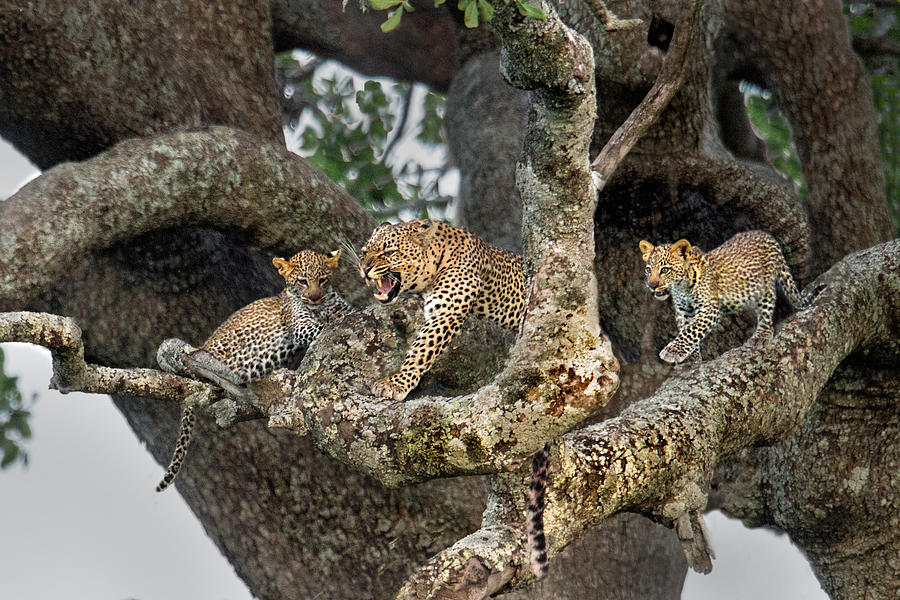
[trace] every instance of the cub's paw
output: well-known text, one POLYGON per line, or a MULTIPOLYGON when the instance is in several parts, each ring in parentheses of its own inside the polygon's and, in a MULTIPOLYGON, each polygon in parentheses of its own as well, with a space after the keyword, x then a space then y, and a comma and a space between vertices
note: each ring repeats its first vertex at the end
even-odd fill
POLYGON ((397 401, 403 401, 411 390, 400 381, 399 374, 378 380, 372 387, 372 393, 377 397, 391 399, 397 401))
POLYGON ((676 364, 684 362, 689 357, 694 355, 694 353, 690 351, 686 352, 675 347, 670 343, 659 353, 659 357, 664 361, 669 363, 676 364))

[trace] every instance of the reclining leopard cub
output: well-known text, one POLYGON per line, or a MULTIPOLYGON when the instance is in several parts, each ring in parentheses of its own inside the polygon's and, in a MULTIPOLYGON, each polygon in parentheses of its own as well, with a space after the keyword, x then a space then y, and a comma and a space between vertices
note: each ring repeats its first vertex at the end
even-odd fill
MULTIPOLYGON (((350 305, 335 291, 329 289, 329 279, 339 260, 340 250, 325 256, 306 249, 287 260, 273 257, 273 263, 285 280, 285 289, 277 296, 259 299, 238 310, 222 323, 198 350, 176 338, 165 340, 160 346, 156 359, 162 369, 176 374, 203 377, 214 382, 235 397, 251 402, 256 398, 246 385, 289 363, 303 352, 317 336, 327 322, 351 311, 350 305)), ((171 462, 156 490, 163 491, 171 484, 181 467, 190 439, 195 417, 193 405, 186 405, 183 410, 178 440, 171 462)))
POLYGON ((737 234, 707 254, 682 239, 670 245, 654 246, 646 241, 640 241, 639 247, 646 265, 647 285, 657 299, 662 300, 672 297, 679 334, 658 354, 663 361, 679 363, 691 358, 700 359, 700 342, 718 323, 723 312, 731 312, 744 308, 752 308, 757 314, 757 328, 750 341, 768 342, 773 336, 773 318, 777 286, 795 310, 807 308, 825 286, 819 286, 805 294, 801 294, 776 240, 765 231, 750 231, 737 234))
POLYGON ((366 283, 375 288, 373 295, 380 302, 387 304, 403 293, 422 293, 425 300, 425 323, 406 355, 399 372, 376 382, 371 390, 376 396, 402 401, 431 367, 437 357, 459 332, 469 314, 492 319, 505 328, 513 329, 519 325, 524 310, 525 280, 522 257, 491 245, 465 230, 435 221, 415 220, 398 224, 384 224, 375 229, 361 251, 359 269, 366 283))

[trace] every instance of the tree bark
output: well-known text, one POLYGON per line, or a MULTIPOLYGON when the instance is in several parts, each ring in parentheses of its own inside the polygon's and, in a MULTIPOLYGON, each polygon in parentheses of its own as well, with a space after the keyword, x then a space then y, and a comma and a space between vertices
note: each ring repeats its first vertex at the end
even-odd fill
MULTIPOLYGON (((230 431, 217 431, 203 418, 177 487, 254 594, 262 598, 390 596, 403 586, 400 597, 476 597, 517 586, 507 597, 676 597, 686 566, 679 545, 700 565, 705 482, 714 471, 713 501, 751 524, 779 527, 804 549, 824 586, 835 598, 896 595, 898 510, 896 501, 898 250, 890 238, 868 83, 851 50, 839 2, 799 3, 778 11, 757 3, 706 0, 691 28, 690 3, 619 2, 613 16, 600 1, 543 4, 547 21, 526 21, 510 6, 499 7, 491 29, 465 30, 455 6, 419 7, 391 35, 380 34, 384 14, 326 2, 283 1, 151 11, 143 6, 96 1, 79 10, 47 0, 0 6, 0 131, 44 169, 58 164, 0 207, 0 310, 45 310, 74 318, 83 331, 84 357, 106 375, 90 388, 130 394, 145 375, 155 384, 115 401, 159 462, 166 464, 177 427, 178 393, 199 397, 230 431), (471 228, 498 244, 523 250, 531 277, 528 312, 519 334, 472 353, 499 332, 476 323, 447 355, 416 398, 394 408, 372 404, 365 385, 400 357, 420 315, 416 302, 360 312, 325 334, 295 372, 282 372, 257 384, 262 408, 235 416, 214 391, 180 379, 102 370, 152 366, 156 344, 167 336, 198 342, 234 309, 278 289, 269 254, 361 244, 374 224, 358 205, 303 161, 284 152, 272 72, 272 48, 309 48, 368 72, 427 82, 448 92, 448 137, 462 176, 462 210, 471 228), (708 251, 738 230, 765 228, 781 241, 796 275, 806 282, 855 249, 871 248, 837 264, 823 278, 830 285, 815 308, 786 320, 772 347, 730 349, 745 340, 750 320, 731 318, 702 348, 711 361, 674 371, 655 356, 675 332, 671 313, 642 288, 637 241, 687 238, 708 251), (659 23, 673 23, 675 38, 689 30, 683 83, 594 198, 588 165, 660 77, 667 51, 659 23), (735 94, 739 78, 769 87, 793 125, 811 195, 803 202, 764 161, 735 94), (522 521, 528 454, 555 438, 547 515, 552 560, 550 580, 537 588, 528 572, 522 521), (677 530, 678 536, 637 516, 612 516, 634 510, 677 530), (512 92, 496 75, 499 43, 503 78, 527 92, 512 92), (614 564, 596 559, 603 552, 634 558, 614 564), (490 475, 408 483, 463 473, 490 475)), ((347 265, 337 279, 340 291, 359 304, 366 294, 347 265)))

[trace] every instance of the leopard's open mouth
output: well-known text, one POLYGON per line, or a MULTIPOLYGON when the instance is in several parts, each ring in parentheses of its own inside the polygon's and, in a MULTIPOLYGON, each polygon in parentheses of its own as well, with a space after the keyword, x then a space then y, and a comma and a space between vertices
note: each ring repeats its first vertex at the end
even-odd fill
POLYGON ((387 271, 384 276, 376 279, 369 279, 368 283, 377 289, 373 294, 375 299, 384 304, 392 302, 399 293, 401 285, 399 272, 394 271, 387 271))
POLYGON ((669 295, 668 289, 663 289, 659 290, 653 290, 654 297, 659 300, 664 300, 668 299, 669 295))

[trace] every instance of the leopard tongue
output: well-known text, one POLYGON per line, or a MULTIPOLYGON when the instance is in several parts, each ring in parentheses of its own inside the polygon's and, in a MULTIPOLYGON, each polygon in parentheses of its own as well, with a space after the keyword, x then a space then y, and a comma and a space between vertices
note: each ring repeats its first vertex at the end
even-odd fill
POLYGON ((379 278, 376 282, 378 292, 379 293, 375 294, 376 299, 387 299, 388 295, 393 287, 393 282, 388 278, 379 278))

